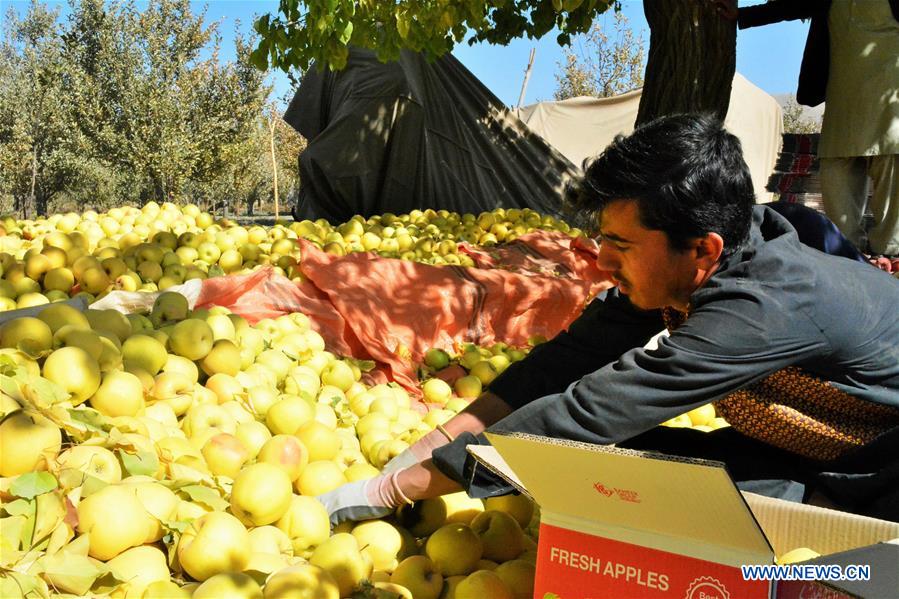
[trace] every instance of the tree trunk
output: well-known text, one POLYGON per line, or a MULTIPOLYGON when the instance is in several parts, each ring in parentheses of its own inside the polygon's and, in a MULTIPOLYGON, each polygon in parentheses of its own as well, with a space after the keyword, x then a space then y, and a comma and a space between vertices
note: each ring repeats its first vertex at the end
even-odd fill
POLYGON ((644 85, 636 125, 642 124, 664 115, 691 112, 711 112, 723 120, 727 113, 732 82, 735 71, 736 45, 736 24, 720 18, 709 0, 644 0, 644 11, 651 33, 644 85))
POLYGON ((275 220, 279 219, 279 206, 278 183, 278 176, 277 161, 274 140, 274 135, 276 124, 275 118, 277 114, 274 110, 273 113, 270 125, 270 148, 272 163, 274 202, 274 206, 275 220))
POLYGON ((37 145, 32 143, 32 168, 30 190, 28 200, 25 205, 24 216, 25 220, 31 218, 30 212, 35 208, 36 201, 35 198, 35 194, 37 174, 37 145))

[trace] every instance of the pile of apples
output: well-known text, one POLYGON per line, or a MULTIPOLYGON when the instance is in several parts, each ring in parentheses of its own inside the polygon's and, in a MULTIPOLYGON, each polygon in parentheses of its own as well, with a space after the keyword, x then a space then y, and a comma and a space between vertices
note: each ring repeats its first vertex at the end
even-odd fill
POLYGON ((58 214, 36 220, 17 220, 9 216, 0 219, 0 311, 40 305, 83 294, 89 302, 113 290, 142 291, 164 290, 189 280, 251 271, 265 265, 292 279, 301 281, 299 245, 295 241, 302 236, 331 254, 371 251, 387 257, 438 265, 449 264, 473 266, 470 256, 459 252, 458 243, 463 241, 486 246, 507 242, 535 229, 559 230, 574 236, 583 234, 560 220, 526 209, 499 209, 477 215, 452 213, 445 210, 416 210, 404 215, 382 214, 365 219, 359 215, 334 227, 325 220, 276 223, 268 228, 257 225, 245 227, 226 219, 217 220, 196 206, 150 202, 141 208, 117 207, 103 213, 94 212, 58 214))
MULTIPOLYGON (((489 349, 465 346, 456 359, 471 372, 455 381, 455 393, 426 380, 424 406, 395 384, 366 385, 363 374, 374 364, 331 354, 304 314, 297 313, 251 324, 223 308, 190 311, 183 295, 161 293, 149 313, 124 315, 111 309, 79 311, 64 303, 49 303, 35 316, 17 317, 0 326, 0 596, 107 596, 131 598, 363 597, 402 598, 528 597, 532 595, 538 518, 533 503, 522 495, 476 501, 461 493, 419 502, 383 520, 342 524, 332 531, 326 510, 315 497, 348 482, 374 477, 387 462, 466 405, 496 373, 524 353, 497 343, 489 349)), ((432 365, 450 356, 433 349, 427 357, 432 365)))

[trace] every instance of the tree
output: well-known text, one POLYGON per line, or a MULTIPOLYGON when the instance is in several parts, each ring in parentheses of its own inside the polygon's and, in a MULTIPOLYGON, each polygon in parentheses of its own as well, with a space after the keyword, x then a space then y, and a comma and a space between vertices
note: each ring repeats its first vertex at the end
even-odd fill
POLYGON ((635 38, 626 18, 621 12, 615 12, 614 17, 614 38, 610 39, 599 23, 594 23, 589 32, 575 40, 581 52, 577 52, 570 46, 565 52, 565 64, 559 64, 562 73, 556 75, 557 87, 554 93, 556 101, 579 96, 612 97, 643 86, 644 50, 642 35, 635 38))
POLYGON ((820 133, 822 124, 820 118, 814 118, 805 115, 805 110, 796 101, 795 96, 792 95, 782 104, 784 133, 809 134, 820 133))
MULTIPOLYGON (((444 55, 470 31, 469 44, 482 41, 503 45, 519 37, 540 38, 557 26, 557 42, 567 46, 573 36, 587 32, 596 16, 611 7, 620 8, 619 0, 467 0, 452 4, 448 0, 379 2, 375 0, 281 0, 278 16, 264 15, 255 22, 255 29, 262 37, 251 59, 258 68, 277 67, 289 73, 291 69, 307 70, 312 62, 340 71, 346 64, 349 44, 375 50, 382 62, 397 57, 401 48, 421 52, 431 58, 444 55)), ((644 0, 644 9, 651 31, 649 52, 637 125, 666 114, 702 111, 711 112, 722 118, 726 115, 735 67, 736 24, 721 18, 710 0, 644 0)))
POLYGON ((63 90, 62 48, 58 40, 57 15, 33 0, 27 13, 21 20, 11 8, 7 13, 4 36, 0 46, 0 61, 3 65, 0 75, 0 179, 1 188, 13 198, 13 207, 25 218, 47 213, 49 202, 61 188, 78 184, 80 174, 77 139, 69 135, 69 121, 63 90))

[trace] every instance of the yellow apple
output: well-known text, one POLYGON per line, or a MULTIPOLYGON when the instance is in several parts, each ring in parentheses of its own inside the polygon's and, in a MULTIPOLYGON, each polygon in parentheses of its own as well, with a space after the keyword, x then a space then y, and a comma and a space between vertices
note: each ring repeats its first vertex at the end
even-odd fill
POLYGON ((482 556, 483 549, 481 540, 467 524, 452 523, 442 526, 429 537, 425 546, 426 554, 434 563, 443 576, 450 576, 471 573, 482 556))
POLYGON ((716 416, 716 411, 713 404, 706 404, 685 413, 690 419, 693 426, 708 425, 716 416))
POLYGON ((512 494, 496 497, 491 497, 484 500, 485 510, 495 510, 507 513, 513 517, 518 523, 522 529, 526 528, 530 523, 534 512, 534 504, 532 500, 526 496, 521 494, 512 494))
POLYGON ((403 546, 403 537, 399 530, 391 523, 381 520, 371 520, 365 522, 361 522, 352 529, 351 533, 356 539, 363 553, 368 555, 375 570, 392 571, 396 568, 398 562, 397 558, 403 546))
POLYGON ((454 391, 459 397, 471 399, 477 398, 482 393, 482 383, 480 379, 473 375, 467 375, 456 380, 454 384, 454 391))
POLYGON ((166 361, 161 372, 174 372, 183 374, 194 383, 198 382, 199 374, 199 370, 196 364, 192 361, 184 357, 173 354, 168 354, 166 361))
POLYGON ((338 599, 342 596, 338 585, 333 576, 322 568, 309 564, 298 564, 278 571, 269 578, 265 586, 264 593, 265 599, 338 599))
POLYGON ((513 599, 512 592, 495 572, 486 570, 478 570, 459 582, 455 589, 455 597, 459 598, 468 597, 489 597, 492 599, 513 599))
POLYGON ((309 560, 310 565, 317 566, 330 573, 337 583, 341 597, 349 596, 360 583, 369 577, 372 571, 372 563, 360 553, 360 549, 356 539, 349 533, 337 533, 315 548, 309 560))
POLYGON ((70 394, 71 400, 74 404, 80 404, 94 394, 100 386, 101 376, 98 363, 85 351, 76 347, 64 347, 53 352, 45 360, 42 371, 44 377, 58 385, 70 394))
POLYGON ((226 339, 216 340, 211 349, 200 361, 200 366, 205 373, 210 376, 220 373, 227 374, 233 376, 240 372, 241 359, 239 347, 233 341, 226 339))
POLYGON ((257 457, 258 461, 274 465, 284 470, 291 482, 295 481, 309 462, 309 453, 304 443, 294 436, 281 434, 271 437, 262 447, 257 457))
POLYGON ((144 389, 139 377, 124 371, 112 371, 106 373, 103 377, 100 385, 95 393, 90 397, 89 402, 91 406, 102 414, 113 417, 122 416, 136 416, 144 407, 144 389))
POLYGON ((177 555, 182 568, 195 580, 204 581, 216 574, 243 570, 249 560, 249 539, 247 530, 236 517, 224 512, 210 512, 193 521, 181 536, 177 546, 177 555))
POLYGON ((265 416, 266 423, 273 434, 294 434, 300 426, 314 419, 314 409, 310 403, 298 396, 282 396, 281 400, 271 406, 265 416))
POLYGON ((243 465, 249 458, 249 452, 241 441, 234 435, 227 433, 216 433, 203 446, 201 452, 211 472, 215 475, 223 475, 233 479, 237 476, 243 465))
POLYGON ((150 477, 142 476, 133 476, 122 480, 121 486, 133 491, 137 498, 148 514, 146 535, 143 541, 145 543, 152 543, 162 539, 166 532, 163 524, 176 519, 176 514, 181 502, 177 495, 167 487, 150 477))
POLYGON ((263 599, 262 590, 255 580, 246 574, 238 572, 230 572, 217 574, 203 581, 192 595, 192 599, 263 599))
POLYGON ((79 329, 90 329, 90 323, 81 311, 65 303, 61 303, 48 306, 39 313, 37 317, 49 326, 54 335, 62 326, 71 325, 79 329))
POLYGON ((191 599, 190 592, 179 586, 174 582, 170 580, 160 581, 151 583, 146 587, 140 599, 191 599))
POLYGON ((57 463, 59 467, 59 481, 64 487, 73 488, 81 485, 85 480, 85 476, 91 476, 108 484, 116 483, 121 481, 122 474, 118 459, 110 450, 99 446, 76 445, 60 453, 57 459, 57 463))
POLYGON ((51 329, 45 322, 34 317, 19 317, 8 321, 0 325, 0 347, 9 348, 21 348, 31 352, 40 352, 51 348, 53 333, 51 329))
POLYGON ((106 564, 113 575, 125 582, 124 588, 119 587, 119 591, 124 590, 128 597, 140 597, 149 584, 159 581, 170 581, 170 576, 166 556, 160 549, 147 545, 143 545, 126 550, 110 560, 106 564))
POLYGON ((251 460, 256 459, 263 446, 273 437, 267 427, 262 423, 254 420, 252 421, 239 423, 236 430, 235 435, 243 444, 248 451, 249 459, 251 460))
POLYGON ((152 518, 143 506, 133 489, 128 485, 108 485, 81 500, 77 508, 79 533, 89 533, 90 546, 89 551, 90 556, 103 561, 107 561, 126 550, 143 544, 148 532, 152 518))
POLYGON ((401 585, 409 590, 416 599, 436 599, 441 596, 441 591, 444 585, 444 579, 429 557, 422 555, 414 555, 404 559, 394 570, 390 577, 390 582, 401 585))
POLYGON ((14 410, 3 417, 0 423, 0 476, 10 477, 36 470, 46 470, 49 462, 59 454, 62 439, 60 429, 43 415, 26 410, 14 410))
POLYGON ((452 389, 449 384, 442 380, 437 378, 433 378, 426 381, 422 386, 424 397, 426 402, 442 405, 446 403, 452 396, 452 389))
POLYGON ((168 360, 168 355, 164 344, 152 336, 145 334, 136 334, 127 338, 122 346, 122 357, 124 362, 133 364, 138 366, 153 376, 159 373, 168 360))
POLYGON ((249 536, 250 550, 252 554, 263 553, 287 556, 293 556, 293 546, 291 541, 285 532, 273 525, 265 525, 263 526, 254 528, 249 531, 249 536))
POLYGON ((514 599, 532 599, 534 592, 535 570, 535 565, 524 560, 514 559, 499 565, 494 572, 503 582, 510 591, 514 599))
POLYGON ((293 495, 287 511, 276 523, 277 528, 285 532, 291 540, 295 555, 302 555, 323 542, 330 536, 330 527, 329 514, 323 505, 313 497, 293 495))
POLYGON ((304 468, 295 482, 295 488, 301 495, 312 496, 317 496, 337 488, 347 482, 340 467, 334 461, 312 461, 304 468))
POLYGON ((231 511, 240 521, 248 526, 261 526, 275 522, 283 516, 290 506, 292 494, 291 482, 287 474, 281 469, 271 464, 260 462, 243 468, 234 480, 231 496, 231 511))
POLYGON ((341 447, 341 441, 337 434, 331 429, 315 420, 310 420, 297 429, 294 434, 303 444, 308 449, 310 461, 331 460, 336 456, 341 447))
POLYGON ((482 557, 499 563, 513 559, 521 554, 524 550, 522 529, 516 520, 510 515, 504 512, 491 510, 480 513, 471 521, 471 528, 481 539, 483 550, 482 557))

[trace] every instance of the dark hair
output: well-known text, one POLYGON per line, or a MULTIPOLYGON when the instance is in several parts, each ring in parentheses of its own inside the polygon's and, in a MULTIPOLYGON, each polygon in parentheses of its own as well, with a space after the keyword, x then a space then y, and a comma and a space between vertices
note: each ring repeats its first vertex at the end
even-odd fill
POLYGON ((723 237, 725 254, 731 254, 740 248, 748 238, 754 196, 753 185, 737 138, 725 130, 721 122, 709 114, 683 114, 660 118, 640 126, 629 136, 620 135, 595 159, 586 166, 583 180, 569 189, 568 200, 576 210, 590 214, 595 222, 608 203, 624 200, 637 201, 642 226, 666 233, 671 247, 676 250, 686 250, 689 241, 713 231, 723 237))

